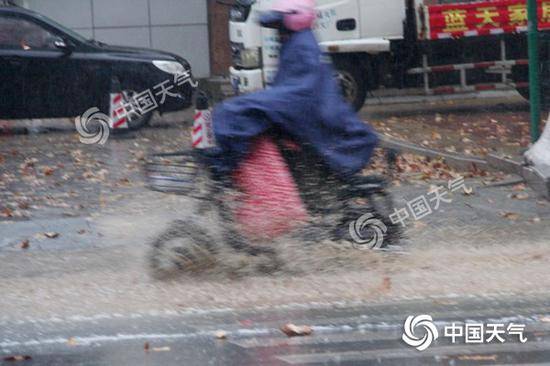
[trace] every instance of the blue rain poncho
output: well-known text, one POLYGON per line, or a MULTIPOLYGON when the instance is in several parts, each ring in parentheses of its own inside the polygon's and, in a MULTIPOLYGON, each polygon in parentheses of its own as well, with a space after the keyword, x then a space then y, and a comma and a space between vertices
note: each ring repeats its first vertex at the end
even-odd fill
POLYGON ((334 77, 334 72, 329 57, 322 53, 311 30, 307 30, 291 34, 281 47, 279 69, 271 88, 254 93, 233 98, 221 104, 214 110, 213 117, 214 129, 217 142, 222 151, 221 159, 217 161, 218 169, 227 173, 233 170, 249 150, 252 140, 274 127, 283 131, 298 142, 311 145, 332 171, 344 176, 355 174, 366 166, 372 155, 378 139, 372 128, 362 121, 344 100, 339 86, 334 77))

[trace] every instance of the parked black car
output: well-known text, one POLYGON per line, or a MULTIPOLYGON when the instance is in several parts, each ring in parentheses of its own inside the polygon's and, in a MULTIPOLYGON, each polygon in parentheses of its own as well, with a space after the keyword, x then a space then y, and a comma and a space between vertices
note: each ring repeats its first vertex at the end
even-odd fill
MULTIPOLYGON (((191 68, 186 60, 170 53, 146 49, 112 46, 93 40, 89 40, 40 14, 20 7, 0 5, 0 119, 52 118, 78 116, 94 107, 109 115, 110 103, 110 93, 121 92, 126 102, 135 104, 135 95, 143 95, 149 91, 156 101, 156 110, 162 113, 190 107, 193 92, 191 68)), ((150 100, 147 108, 143 108, 141 114, 129 113, 130 128, 138 128, 146 124, 150 119, 154 102, 150 100)))

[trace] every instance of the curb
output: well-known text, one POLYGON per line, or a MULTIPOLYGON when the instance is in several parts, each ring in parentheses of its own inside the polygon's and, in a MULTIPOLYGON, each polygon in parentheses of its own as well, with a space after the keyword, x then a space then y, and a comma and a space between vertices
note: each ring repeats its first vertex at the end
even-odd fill
POLYGON ((511 159, 507 157, 503 157, 493 154, 489 154, 486 159, 489 165, 495 169, 509 174, 513 174, 521 176, 523 171, 524 165, 522 162, 511 159))
POLYGON ((381 146, 390 149, 435 158, 443 158, 450 167, 461 170, 471 170, 476 169, 498 171, 519 176, 539 195, 550 200, 550 168, 526 166, 521 162, 505 157, 501 157, 494 154, 488 155, 486 159, 475 157, 469 157, 457 154, 448 153, 426 148, 403 141, 395 140, 387 136, 380 136, 381 142, 381 146))
POLYGON ((482 170, 490 170, 491 168, 487 161, 477 157, 469 157, 457 154, 448 153, 426 148, 410 143, 393 139, 387 136, 380 136, 382 147, 429 157, 434 158, 443 158, 448 165, 456 169, 463 170, 481 169, 482 170))
POLYGON ((528 185, 539 195, 550 200, 550 167, 546 167, 527 166, 524 162, 516 161, 506 157, 502 157, 492 154, 490 154, 487 159, 489 164, 495 168, 506 173, 520 175, 528 185))
POLYGON ((538 194, 545 198, 550 199, 550 169, 542 169, 537 167, 531 166, 533 167, 524 167, 522 170, 522 176, 528 185, 538 194))
POLYGON ((48 119, 40 120, 42 119, 30 120, 0 120, 0 136, 36 134, 52 132, 74 131, 74 124, 70 122, 70 119, 65 118, 61 119, 48 119))

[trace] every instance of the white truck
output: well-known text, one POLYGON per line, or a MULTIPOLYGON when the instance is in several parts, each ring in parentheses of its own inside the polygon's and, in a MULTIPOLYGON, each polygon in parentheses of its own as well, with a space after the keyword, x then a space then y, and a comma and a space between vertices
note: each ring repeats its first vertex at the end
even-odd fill
MULTIPOLYGON (((321 49, 331 55, 345 98, 357 109, 362 108, 369 91, 381 88, 423 88, 426 94, 443 94, 516 88, 524 97, 528 97, 527 24, 526 0, 487 0, 483 1, 445 0, 317 0, 318 15, 315 30, 321 49)), ((268 87, 277 70, 279 46, 276 31, 260 27, 257 20, 259 12, 269 9, 273 0, 236 0, 230 12, 230 36, 233 58, 230 74, 234 89, 241 94, 268 87)), ((539 29, 544 32, 550 29, 550 0, 539 0, 539 29)), ((543 74, 547 74, 548 51, 541 50, 541 66, 543 74)), ((543 94, 548 95, 549 86, 543 76, 543 94)))

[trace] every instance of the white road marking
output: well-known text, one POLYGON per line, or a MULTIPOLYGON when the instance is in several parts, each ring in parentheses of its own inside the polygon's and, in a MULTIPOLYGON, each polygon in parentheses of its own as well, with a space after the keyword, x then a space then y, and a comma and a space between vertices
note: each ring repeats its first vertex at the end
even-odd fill
MULTIPOLYGON (((0 348, 27 347, 35 347, 57 345, 67 345, 71 344, 71 347, 80 346, 87 346, 95 344, 142 340, 145 341, 162 339, 166 340, 173 339, 188 339, 206 337, 215 339, 215 331, 209 331, 207 332, 181 333, 162 334, 156 333, 149 334, 145 333, 131 334, 103 335, 94 335, 82 337, 75 337, 65 338, 61 337, 40 339, 24 341, 13 341, 7 340, 0 343, 0 348)), ((278 330, 273 329, 259 328, 254 329, 241 329, 231 332, 227 332, 227 336, 241 336, 252 337, 272 334, 278 330)))
MULTIPOLYGON (((420 301, 424 302, 432 300, 442 301, 443 300, 478 300, 482 299, 489 300, 502 300, 503 297, 512 297, 518 294, 511 292, 500 292, 498 293, 490 293, 483 295, 469 295, 449 294, 442 296, 433 296, 429 297, 419 296, 404 296, 396 297, 389 301, 380 302, 359 300, 357 301, 336 301, 322 302, 294 303, 271 306, 257 306, 246 309, 224 308, 200 309, 194 308, 190 308, 183 310, 153 310, 146 312, 131 313, 127 314, 113 313, 103 313, 92 315, 74 315, 66 317, 55 315, 48 318, 37 318, 27 317, 23 319, 15 320, 8 316, 4 316, 0 317, 0 326, 45 323, 67 323, 94 322, 103 320, 120 319, 136 319, 148 317, 174 317, 196 315, 228 314, 237 312, 246 311, 258 312, 265 311, 288 311, 304 309, 322 310, 323 309, 338 309, 354 307, 373 306, 378 306, 382 305, 386 306, 399 305, 404 301, 420 301)), ((524 297, 528 296, 545 298, 548 293, 533 292, 522 294, 524 297)))

